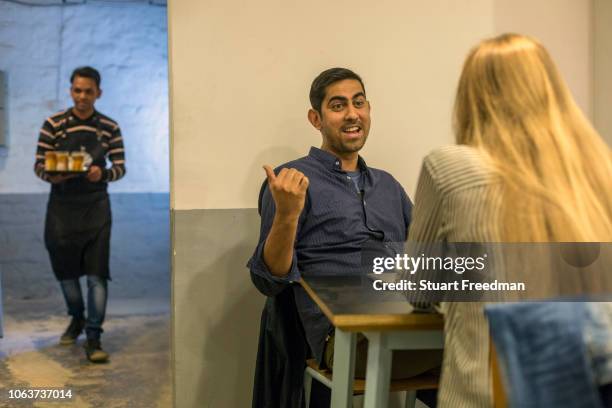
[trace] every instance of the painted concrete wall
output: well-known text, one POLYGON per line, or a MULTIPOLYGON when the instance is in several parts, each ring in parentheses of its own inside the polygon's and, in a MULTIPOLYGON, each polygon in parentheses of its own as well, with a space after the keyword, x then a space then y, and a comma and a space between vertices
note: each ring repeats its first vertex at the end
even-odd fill
POLYGON ((175 392, 175 407, 242 407, 250 405, 259 321, 263 297, 253 288, 245 264, 251 254, 258 235, 259 220, 255 209, 258 191, 264 176, 261 165, 265 163, 276 165, 306 154, 310 145, 320 146, 320 135, 307 123, 308 92, 312 79, 324 68, 341 65, 352 68, 363 76, 372 106, 372 131, 363 155, 371 165, 391 171, 412 196, 423 155, 437 146, 452 142, 450 116, 456 84, 465 55, 478 40, 506 30, 527 32, 547 43, 582 106, 590 110, 590 1, 542 1, 536 8, 540 14, 547 12, 538 26, 526 1, 512 8, 507 0, 482 0, 388 1, 376 2, 354 1, 291 3, 271 0, 261 2, 175 0, 169 4, 172 123, 172 148, 173 268, 175 392))
POLYGON ((594 42, 593 46, 594 60, 594 121, 596 128, 612 148, 612 117, 611 113, 612 101, 612 2, 608 0, 594 0, 593 20, 594 24, 594 42))
POLYGON ((128 175, 120 182, 112 185, 111 192, 169 192, 169 153, 167 59, 167 29, 166 8, 142 4, 95 4, 48 7, 29 7, 0 1, 0 71, 6 71, 8 80, 8 130, 9 148, 0 153, 0 193, 31 193, 48 191, 48 185, 35 177, 32 170, 35 148, 41 124, 50 114, 70 106, 69 77, 75 66, 92 65, 101 71, 103 95, 95 107, 119 122, 123 132, 126 150, 128 175))

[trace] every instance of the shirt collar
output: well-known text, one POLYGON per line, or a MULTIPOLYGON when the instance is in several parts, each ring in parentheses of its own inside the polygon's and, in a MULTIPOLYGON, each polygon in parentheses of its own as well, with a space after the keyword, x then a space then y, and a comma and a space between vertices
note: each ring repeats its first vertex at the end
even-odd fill
POLYGON ((89 122, 96 119, 98 117, 99 113, 94 109, 93 113, 87 118, 86 119, 82 119, 75 115, 72 108, 71 107, 68 113, 68 117, 70 120, 84 122, 89 122))
MULTIPOLYGON (((326 168, 333 170, 341 171, 341 160, 333 154, 313 146, 310 148, 309 155, 311 157, 325 165, 326 168)), ((364 172, 369 173, 369 170, 365 161, 361 156, 358 156, 358 168, 364 172)))

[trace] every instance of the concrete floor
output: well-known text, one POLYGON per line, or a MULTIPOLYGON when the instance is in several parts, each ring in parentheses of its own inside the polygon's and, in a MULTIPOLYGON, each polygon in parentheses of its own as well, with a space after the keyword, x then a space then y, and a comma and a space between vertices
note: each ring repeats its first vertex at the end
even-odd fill
MULTIPOLYGON (((80 337, 74 346, 58 346, 58 340, 68 321, 68 316, 56 315, 35 319, 17 319, 5 315, 5 338, 0 340, 0 407, 75 407, 82 408, 99 407, 118 408, 122 407, 163 408, 172 407, 172 394, 170 364, 170 316, 168 312, 161 312, 165 306, 159 305, 155 314, 123 314, 115 308, 115 314, 110 307, 102 340, 103 347, 110 355, 110 361, 105 364, 92 364, 86 359, 82 346, 84 335, 80 337), (52 388, 72 390, 73 398, 69 400, 43 401, 9 400, 9 389, 52 388)), ((124 303, 123 307, 130 306, 124 303)))

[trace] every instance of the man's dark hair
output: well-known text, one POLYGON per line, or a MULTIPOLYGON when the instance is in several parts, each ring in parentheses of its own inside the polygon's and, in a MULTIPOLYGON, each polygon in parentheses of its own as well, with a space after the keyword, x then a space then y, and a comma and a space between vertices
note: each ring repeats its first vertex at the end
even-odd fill
POLYGON ((80 77, 89 78, 93 80, 98 88, 100 87, 101 77, 99 73, 96 69, 89 66, 82 66, 84 67, 79 67, 74 70, 71 75, 70 79, 71 85, 74 81, 75 77, 80 77))
POLYGON ((365 87, 361 78, 361 77, 351 70, 344 68, 337 68, 328 69, 320 73, 314 80, 311 86, 309 97, 312 108, 321 114, 321 106, 326 94, 326 88, 330 85, 336 82, 348 79, 353 79, 359 81, 363 89, 365 96, 365 87))

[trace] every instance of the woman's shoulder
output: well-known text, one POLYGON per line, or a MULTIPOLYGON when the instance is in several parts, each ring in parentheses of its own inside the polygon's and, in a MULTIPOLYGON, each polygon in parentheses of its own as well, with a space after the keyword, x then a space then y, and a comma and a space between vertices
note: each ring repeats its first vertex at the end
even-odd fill
POLYGON ((467 187, 491 183, 494 179, 491 166, 488 162, 485 154, 478 149, 467 145, 449 145, 437 148, 429 153, 425 158, 423 164, 424 169, 429 172, 432 178, 444 189, 450 188, 467 187))
POLYGON ((444 145, 433 150, 425 157, 425 161, 437 166, 458 163, 466 164, 471 163, 482 164, 485 158, 484 154, 478 149, 474 147, 465 145, 444 145))

